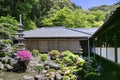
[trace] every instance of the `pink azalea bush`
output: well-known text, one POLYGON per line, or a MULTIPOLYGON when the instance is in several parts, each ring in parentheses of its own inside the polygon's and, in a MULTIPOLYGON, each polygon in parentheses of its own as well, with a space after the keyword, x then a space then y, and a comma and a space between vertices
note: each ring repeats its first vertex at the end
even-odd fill
POLYGON ((30 52, 26 50, 22 50, 17 52, 17 57, 19 57, 21 61, 30 61, 30 60, 32 56, 30 52))

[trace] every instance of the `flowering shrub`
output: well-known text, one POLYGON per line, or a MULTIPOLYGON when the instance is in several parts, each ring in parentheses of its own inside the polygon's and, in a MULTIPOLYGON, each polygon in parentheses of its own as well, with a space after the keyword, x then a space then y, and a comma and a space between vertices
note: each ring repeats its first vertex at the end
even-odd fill
POLYGON ((21 61, 30 61, 31 57, 32 56, 30 52, 26 50, 22 50, 17 52, 17 56, 19 57, 21 61))

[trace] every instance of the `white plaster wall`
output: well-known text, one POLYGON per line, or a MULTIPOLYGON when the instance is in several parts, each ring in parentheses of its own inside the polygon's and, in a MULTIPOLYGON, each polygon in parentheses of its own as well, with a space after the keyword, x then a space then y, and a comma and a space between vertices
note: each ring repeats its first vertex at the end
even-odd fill
POLYGON ((115 48, 107 48, 107 59, 111 60, 111 61, 115 62, 115 48))
POLYGON ((120 48, 117 48, 117 63, 120 63, 120 48))
POLYGON ((93 48, 92 46, 91 51, 93 53, 95 53, 95 47, 93 48))
POLYGON ((96 46, 95 49, 95 53, 98 54, 98 51, 96 46))
POLYGON ((98 55, 100 55, 100 47, 96 48, 98 49, 98 55))
POLYGON ((106 48, 101 48, 101 51, 102 55, 101 53, 102 57, 106 58, 106 48))

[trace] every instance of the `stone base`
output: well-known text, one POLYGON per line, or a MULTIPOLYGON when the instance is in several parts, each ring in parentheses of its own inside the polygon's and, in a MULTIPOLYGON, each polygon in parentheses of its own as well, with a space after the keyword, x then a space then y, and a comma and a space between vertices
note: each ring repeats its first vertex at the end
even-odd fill
POLYGON ((23 80, 34 80, 34 77, 32 76, 25 75, 24 77, 23 75, 23 80))

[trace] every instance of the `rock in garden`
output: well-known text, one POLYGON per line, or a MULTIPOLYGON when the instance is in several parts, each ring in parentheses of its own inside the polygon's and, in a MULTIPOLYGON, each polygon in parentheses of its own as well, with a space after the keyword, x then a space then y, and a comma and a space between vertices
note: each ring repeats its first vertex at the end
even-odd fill
POLYGON ((43 74, 47 73, 47 70, 43 70, 41 73, 43 74))
POLYGON ((57 64, 51 61, 47 61, 46 63, 45 61, 45 66, 50 66, 50 68, 55 68, 53 69, 59 70, 60 68, 57 64))
POLYGON ((23 80, 34 80, 34 77, 29 75, 25 75, 24 77, 23 75, 23 80))
POLYGON ((44 67, 46 71, 47 70, 51 67, 49 66, 46 66, 44 67))
POLYGON ((38 75, 35 75, 35 80, 48 80, 50 79, 46 77, 42 74, 38 75))
POLYGON ((0 62, 0 69, 3 70, 4 68, 4 64, 0 62))
POLYGON ((0 80, 3 80, 3 78, 0 78, 0 80))
POLYGON ((13 67, 10 65, 8 64, 7 63, 5 67, 8 69, 6 70, 13 70, 13 67))
POLYGON ((63 77, 59 74, 56 74, 55 76, 55 80, 61 80, 62 78, 63 77))

